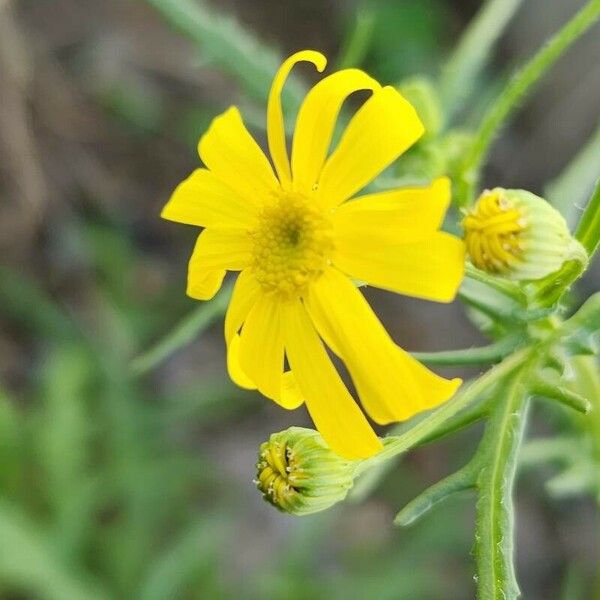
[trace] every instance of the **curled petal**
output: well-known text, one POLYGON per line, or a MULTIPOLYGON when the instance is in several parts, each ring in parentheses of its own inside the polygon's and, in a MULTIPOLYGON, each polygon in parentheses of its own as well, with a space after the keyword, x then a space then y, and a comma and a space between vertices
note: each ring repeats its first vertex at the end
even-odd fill
POLYGON ((313 63, 319 72, 323 71, 327 62, 326 57, 317 51, 305 50, 294 54, 283 63, 275 76, 269 95, 267 111, 267 132, 270 153, 277 173, 282 185, 288 185, 291 180, 291 174, 286 145, 284 122, 281 101, 281 94, 284 84, 294 65, 304 61, 313 63))
POLYGON ((295 129, 292 150, 292 173, 294 189, 309 194, 318 180, 328 152, 339 112, 343 103, 349 95, 359 90, 375 90, 381 87, 379 83, 359 69, 346 69, 328 76, 315 85, 307 95, 299 111, 295 129))

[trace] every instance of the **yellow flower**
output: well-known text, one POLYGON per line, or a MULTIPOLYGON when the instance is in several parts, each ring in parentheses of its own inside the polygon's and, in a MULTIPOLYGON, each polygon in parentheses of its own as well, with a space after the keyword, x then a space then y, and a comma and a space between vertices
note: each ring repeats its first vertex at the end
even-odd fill
POLYGON ((189 264, 188 294, 195 299, 210 300, 220 287, 226 271, 240 271, 225 320, 229 374, 239 386, 258 390, 285 408, 293 410, 305 402, 314 423, 332 449, 346 458, 364 458, 379 451, 382 444, 348 391, 328 355, 326 346, 345 363, 366 412, 379 424, 404 420, 423 410, 433 408, 452 396, 461 380, 447 380, 431 372, 393 342, 352 280, 362 280, 373 286, 416 297, 443 302, 452 301, 463 276, 464 242, 439 230, 450 200, 449 180, 441 177, 429 186, 364 195, 348 202, 422 135, 424 129, 413 107, 393 87, 384 87, 359 69, 346 69, 327 76, 310 90, 299 111, 289 161, 280 98, 284 82, 297 61, 312 62, 321 73, 327 62, 321 53, 303 50, 286 60, 276 74, 268 100, 267 121, 268 145, 275 170, 243 124, 238 108, 232 107, 215 119, 199 143, 199 154, 206 167, 197 170, 177 188, 162 213, 163 218, 203 227, 189 264), (354 115, 336 147, 329 153, 338 112, 349 95, 359 90, 370 90, 371 96, 354 115))

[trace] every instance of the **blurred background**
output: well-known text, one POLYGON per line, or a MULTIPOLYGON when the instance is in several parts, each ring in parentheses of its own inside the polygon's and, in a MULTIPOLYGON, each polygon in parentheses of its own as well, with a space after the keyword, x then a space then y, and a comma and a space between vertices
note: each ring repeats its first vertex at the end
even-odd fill
MULTIPOLYGON (((289 413, 227 381, 219 306, 200 315, 204 333, 153 369, 135 360, 198 306, 185 295, 186 265, 197 231, 160 220, 159 214, 173 187, 199 164, 194 146, 212 118, 233 103, 240 105, 258 139, 264 140, 264 99, 279 59, 303 47, 323 50, 333 65, 358 65, 386 83, 398 83, 417 74, 437 78, 447 56, 482 3, 478 0, 385 0, 370 2, 335 0, 217 0, 199 3, 188 0, 0 0, 0 599, 84 600, 107 599, 171 600, 208 598, 307 599, 365 598, 427 600, 473 598, 473 497, 466 495, 444 503, 411 529, 397 531, 391 524, 396 511, 421 490, 468 460, 480 433, 477 428, 409 453, 370 494, 313 517, 295 518, 280 514, 262 500, 252 483, 258 445, 276 430, 309 423, 304 409, 289 413)), ((558 193, 553 183, 576 156, 599 165, 600 36, 597 27, 565 55, 495 145, 484 183, 558 193)), ((525 599, 600 599, 593 582, 600 559, 600 524, 593 499, 585 496, 557 500, 548 494, 544 484, 557 470, 550 466, 522 472, 517 495, 518 572, 525 599)), ((506 81, 507 75, 583 4, 582 0, 524 0, 456 121, 468 129, 506 81)), ((458 305, 434 305, 367 289, 368 296, 395 339, 409 350, 441 350, 485 343, 458 305)), ((559 425, 536 409, 530 435, 549 433, 559 425)), ((582 298, 598 288, 598 269, 579 286, 582 298)), ((300 67, 294 90, 315 81, 312 73, 300 67)), ((561 198, 574 211, 588 190, 561 198)))

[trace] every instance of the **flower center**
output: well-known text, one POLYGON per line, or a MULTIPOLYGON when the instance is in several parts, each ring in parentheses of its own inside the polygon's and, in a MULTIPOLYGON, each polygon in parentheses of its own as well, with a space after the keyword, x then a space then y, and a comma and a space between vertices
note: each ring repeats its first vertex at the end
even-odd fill
POLYGON ((253 243, 253 268, 257 279, 265 290, 279 293, 284 296, 301 295, 309 282, 319 276, 327 265, 329 256, 333 247, 331 223, 305 197, 292 193, 285 193, 274 203, 266 207, 260 215, 258 226, 250 232, 253 243))
POLYGON ((265 448, 262 448, 257 466, 257 473, 258 477, 256 481, 257 486, 267 500, 276 507, 285 510, 290 508, 299 493, 294 486, 297 478, 299 483, 302 479, 301 470, 296 463, 293 451, 286 443, 277 442, 273 444, 267 444, 265 448))
POLYGON ((527 223, 522 211, 518 208, 499 190, 485 191, 471 211, 465 217, 462 223, 465 233, 465 241, 470 258, 474 265, 483 270, 500 273, 510 268, 518 259, 523 250, 523 233, 526 229, 527 223))

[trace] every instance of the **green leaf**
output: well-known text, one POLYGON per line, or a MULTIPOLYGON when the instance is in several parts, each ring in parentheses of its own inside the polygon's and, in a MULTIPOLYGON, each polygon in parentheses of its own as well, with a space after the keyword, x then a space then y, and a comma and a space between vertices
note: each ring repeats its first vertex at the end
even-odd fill
POLYGON ((398 513, 394 520, 394 524, 398 526, 405 527, 411 525, 425 514, 435 505, 450 496, 461 491, 465 491, 476 487, 477 474, 479 467, 474 464, 469 464, 462 469, 456 472, 430 487, 409 503, 398 513))
POLYGON ((573 409, 581 413, 586 414, 591 411, 592 406, 589 400, 579 394, 557 384, 539 379, 536 379, 530 386, 531 391, 538 395, 542 396, 549 399, 557 400, 569 408, 573 409))
POLYGON ((0 493, 7 494, 14 491, 18 485, 23 474, 23 465, 22 430, 23 424, 15 405, 0 384, 0 493))
POLYGON ((192 342, 216 320, 224 314, 231 298, 232 286, 226 284, 215 298, 209 302, 202 304, 191 312, 162 339, 152 348, 136 358, 131 364, 131 371, 134 376, 139 376, 149 372, 174 353, 192 342))
POLYGON ((4 501, 0 501, 0 574, 0 582, 18 591, 34 593, 35 597, 44 600, 103 600, 109 598, 92 584, 79 565, 60 562, 51 547, 40 533, 40 526, 32 522, 14 506, 4 501))
POLYGON ((69 560, 75 559, 84 549, 86 537, 94 525, 97 508, 97 490, 90 471, 91 422, 88 400, 95 373, 89 354, 79 346, 68 344, 54 349, 41 371, 41 407, 37 415, 35 443, 37 451, 38 463, 44 474, 40 486, 52 511, 53 540, 56 548, 55 553, 69 560))
MULTIPOLYGON (((191 587, 198 582, 199 577, 206 568, 214 567, 215 559, 218 555, 216 545, 224 543, 228 523, 222 516, 207 514, 202 518, 188 525, 179 538, 150 565, 140 587, 139 600, 162 600, 186 597, 191 587)), ((203 590, 206 590, 206 582, 203 582, 203 590)))
POLYGON ((511 381, 507 390, 503 391, 495 411, 488 422, 484 436, 478 450, 482 466, 477 481, 479 492, 477 507, 475 552, 477 565, 477 582, 478 598, 482 600, 511 600, 519 597, 519 589, 514 570, 514 509, 512 496, 516 470, 518 452, 525 422, 527 392, 526 373, 524 367, 511 381))

